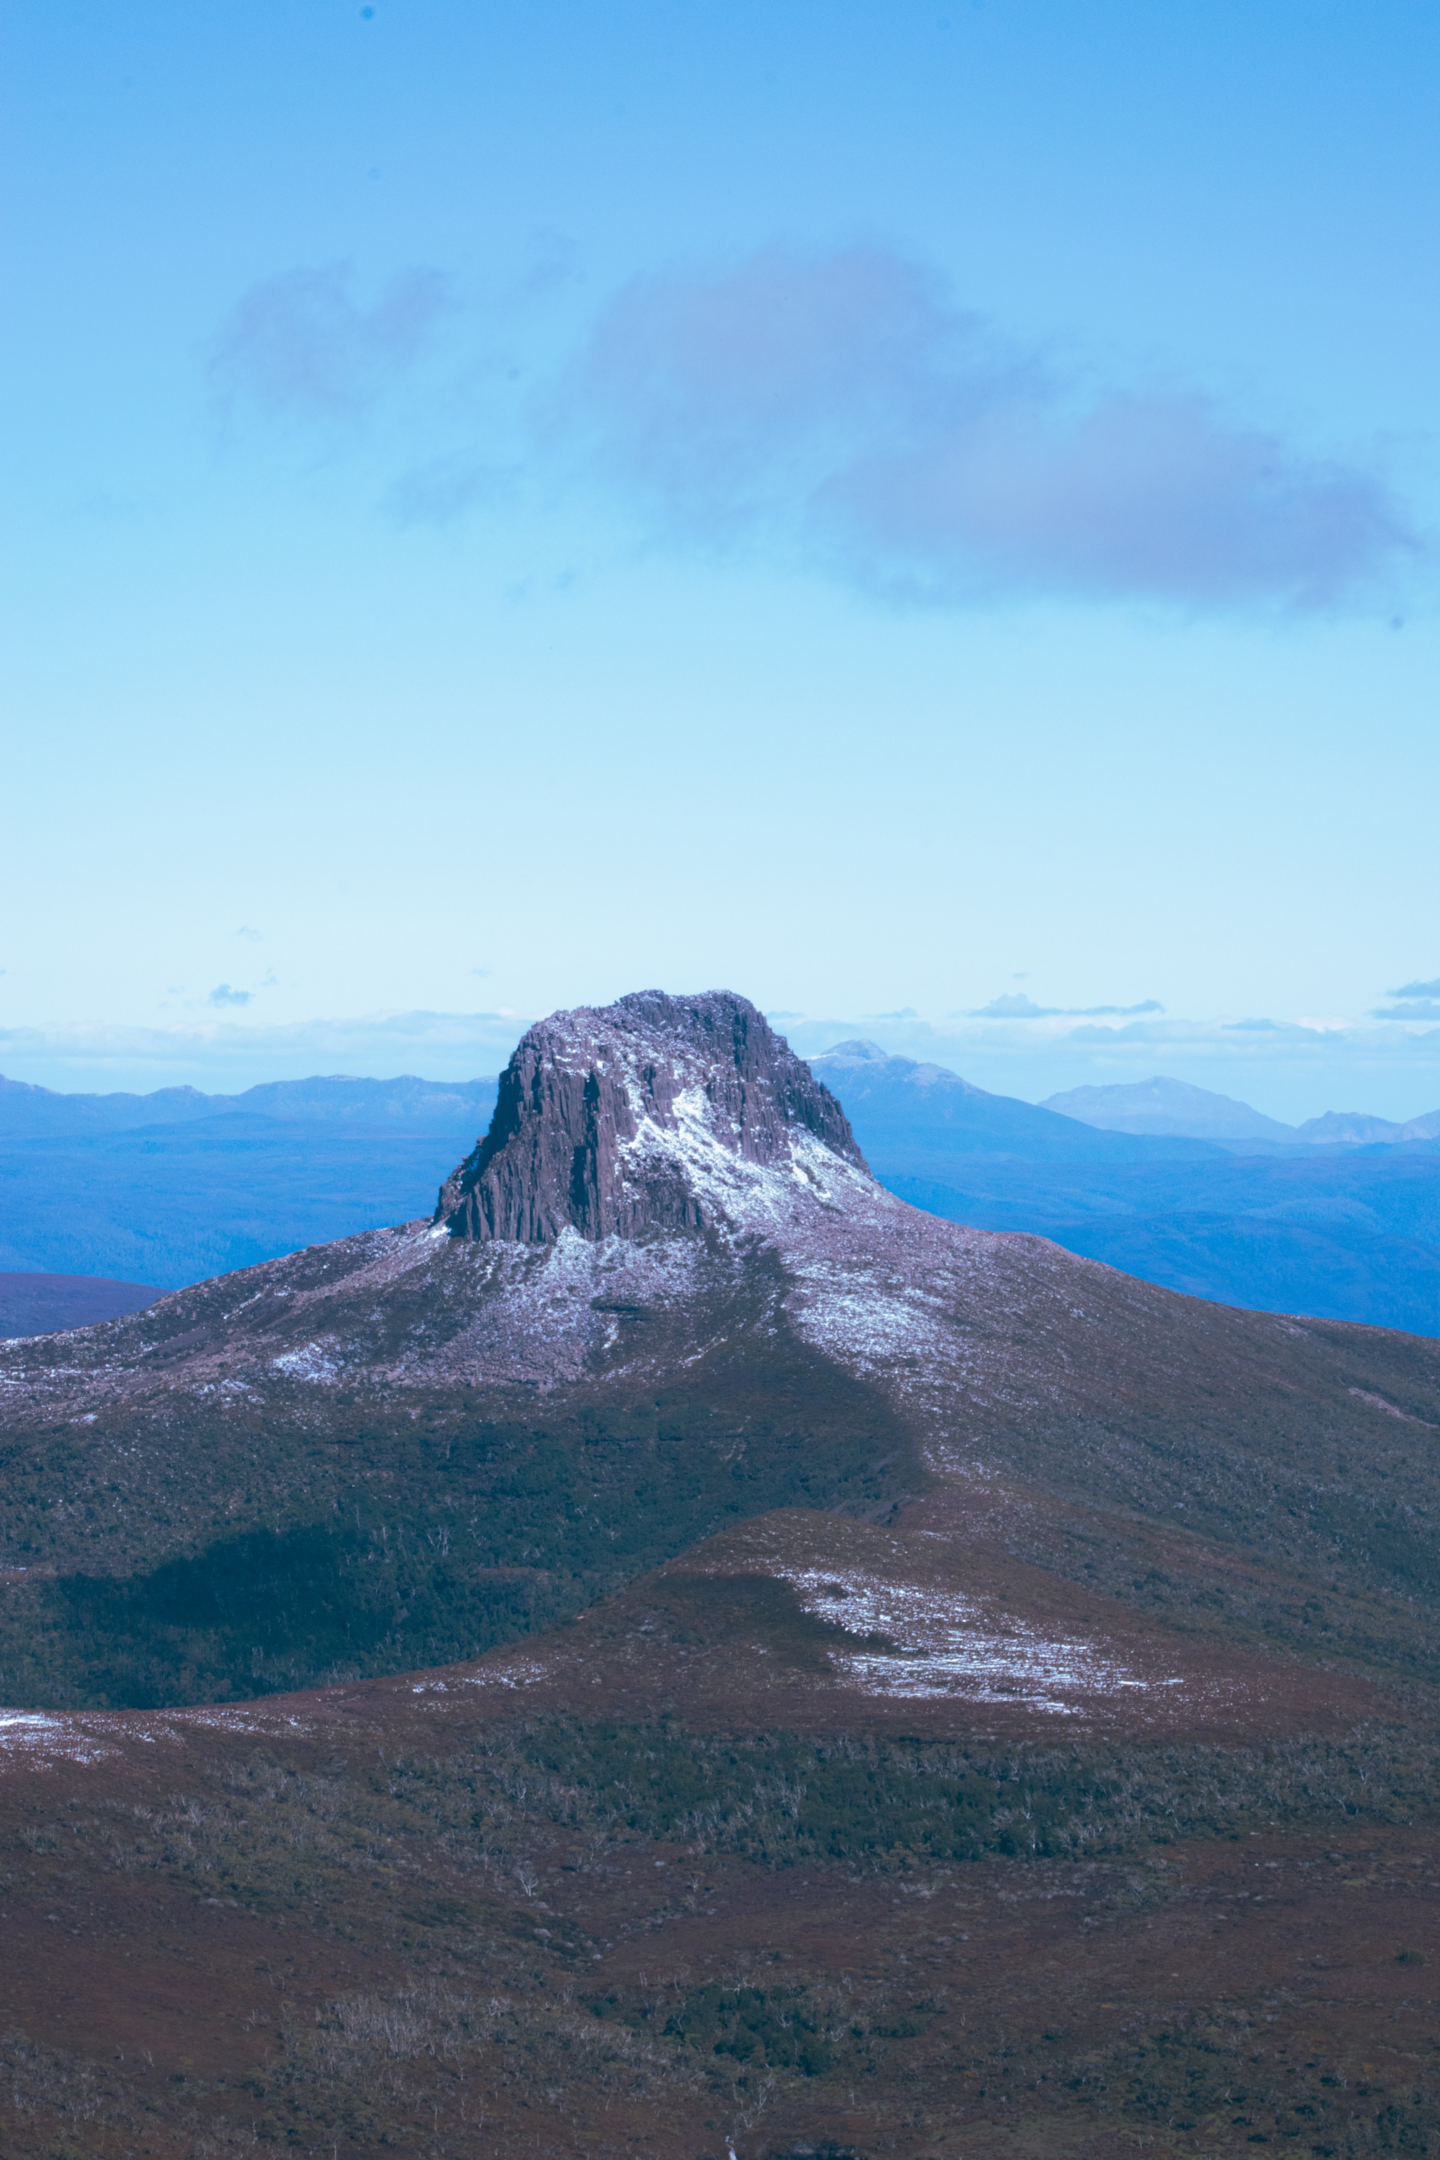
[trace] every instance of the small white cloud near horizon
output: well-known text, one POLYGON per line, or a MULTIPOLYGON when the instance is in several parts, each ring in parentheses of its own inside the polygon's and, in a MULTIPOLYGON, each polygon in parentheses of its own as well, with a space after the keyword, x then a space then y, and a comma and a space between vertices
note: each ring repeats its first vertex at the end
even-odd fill
MULTIPOLYGON (((1011 993, 998 996, 980 1008, 952 1012, 946 1017, 953 1018, 1016 1020, 1024 1021, 1057 1018, 1077 1018, 1128 1017, 1163 1012, 1165 1008, 1158 1000, 1149 999, 1127 1006, 1104 1005, 1088 1008, 1057 1008, 1040 1006, 1023 993, 1011 993)), ((910 1015, 878 1015, 882 1018, 914 1017, 910 1015)))

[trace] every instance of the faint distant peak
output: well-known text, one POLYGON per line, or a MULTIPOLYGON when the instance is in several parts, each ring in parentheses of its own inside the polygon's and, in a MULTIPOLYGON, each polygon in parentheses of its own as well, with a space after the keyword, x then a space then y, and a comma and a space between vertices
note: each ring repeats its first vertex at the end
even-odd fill
POLYGON ((821 1054, 819 1059, 811 1060, 812 1065, 820 1060, 855 1064, 884 1064, 892 1061, 890 1055, 881 1046, 870 1040, 857 1038, 842 1041, 821 1054))
POLYGON ((1321 1116, 1308 1120, 1297 1128, 1299 1139, 1318 1145, 1371 1145, 1440 1138, 1440 1111, 1434 1111, 1403 1123, 1385 1119, 1368 1113, 1328 1111, 1321 1116))
POLYGON ((1187 1083, 1157 1075, 1143 1082, 1079 1087, 1048 1097, 1042 1107, 1101 1129, 1133 1134, 1228 1141, 1251 1139, 1293 1143, 1300 1137, 1295 1128, 1274 1120, 1242 1101, 1187 1083))
POLYGON ((682 996, 644 990, 609 1005, 557 1013, 526 1032, 501 1078, 490 1131, 441 1189, 434 1220, 461 1238, 550 1244, 570 1228, 590 1240, 705 1227, 726 1213, 724 1165, 728 1159, 790 1175, 819 1149, 864 1174, 866 1167, 840 1103, 748 1000, 725 990, 682 996))

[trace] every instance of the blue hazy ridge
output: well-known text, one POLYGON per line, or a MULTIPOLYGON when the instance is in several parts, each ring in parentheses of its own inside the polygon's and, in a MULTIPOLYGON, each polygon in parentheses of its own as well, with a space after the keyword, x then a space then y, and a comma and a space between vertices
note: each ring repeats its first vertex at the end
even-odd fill
POLYGON ((1235 1152, 1235 1145, 1097 1131, 1055 1112, 986 1093, 943 1069, 885 1055, 870 1045, 848 1044, 811 1062, 844 1104, 873 1171, 899 1197, 949 1219, 986 1229, 1038 1233, 1073 1251, 1173 1289, 1235 1305, 1360 1321, 1431 1335, 1440 1334, 1440 1140, 1235 1152))
MULTIPOLYGON (((812 1062, 843 1103, 873 1170, 896 1195, 946 1218, 993 1230, 1030 1232, 1164 1286, 1226 1303, 1440 1333, 1440 1140, 1243 1153, 1205 1140, 1105 1132, 1053 1111, 976 1088, 950 1071, 849 1044, 812 1062)), ((0 1084, 0 1269, 101 1276, 173 1288, 311 1244, 428 1213, 439 1184, 488 1124, 496 1094, 492 1078, 454 1084, 319 1077, 218 1097, 176 1088, 147 1096, 86 1097, 0 1084)))
POLYGON ((429 1213, 439 1184, 488 1124, 496 1096, 494 1079, 455 1084, 318 1078, 254 1088, 237 1097, 208 1097, 187 1089, 167 1089, 148 1096, 71 1096, 39 1089, 0 1088, 0 1269, 98 1275, 172 1288, 359 1231, 429 1213))

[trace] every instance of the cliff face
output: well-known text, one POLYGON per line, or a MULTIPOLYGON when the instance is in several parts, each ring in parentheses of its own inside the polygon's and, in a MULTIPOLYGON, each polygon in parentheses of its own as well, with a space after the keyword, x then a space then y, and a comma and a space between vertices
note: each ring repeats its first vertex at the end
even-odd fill
POLYGON ((839 1103, 745 998, 725 991, 680 998, 650 991, 632 994, 603 1009, 580 1008, 540 1022, 524 1036, 500 1081, 497 1107, 489 1132, 441 1189, 434 1220, 462 1239, 552 1243, 568 1225, 589 1240, 702 1227, 721 1211, 710 1195, 705 1166, 717 1153, 790 1176, 798 1147, 817 1144, 862 1173, 864 1162, 839 1103))

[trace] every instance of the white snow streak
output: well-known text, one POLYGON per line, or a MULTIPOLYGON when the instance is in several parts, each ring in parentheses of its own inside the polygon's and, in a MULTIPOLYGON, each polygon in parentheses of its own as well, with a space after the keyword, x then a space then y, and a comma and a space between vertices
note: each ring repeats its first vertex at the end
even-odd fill
POLYGON ((979 1603, 954 1592, 930 1590, 859 1571, 782 1571, 812 1615, 838 1624, 854 1635, 887 1635, 896 1650, 836 1650, 833 1663, 866 1692, 894 1697, 933 1697, 960 1693, 977 1702, 1024 1701, 1025 1707, 1055 1714, 1077 1714, 1085 1705, 1064 1697, 1107 1695, 1148 1687, 1120 1662, 1082 1639, 1051 1638, 1019 1621, 998 1626, 979 1603))

